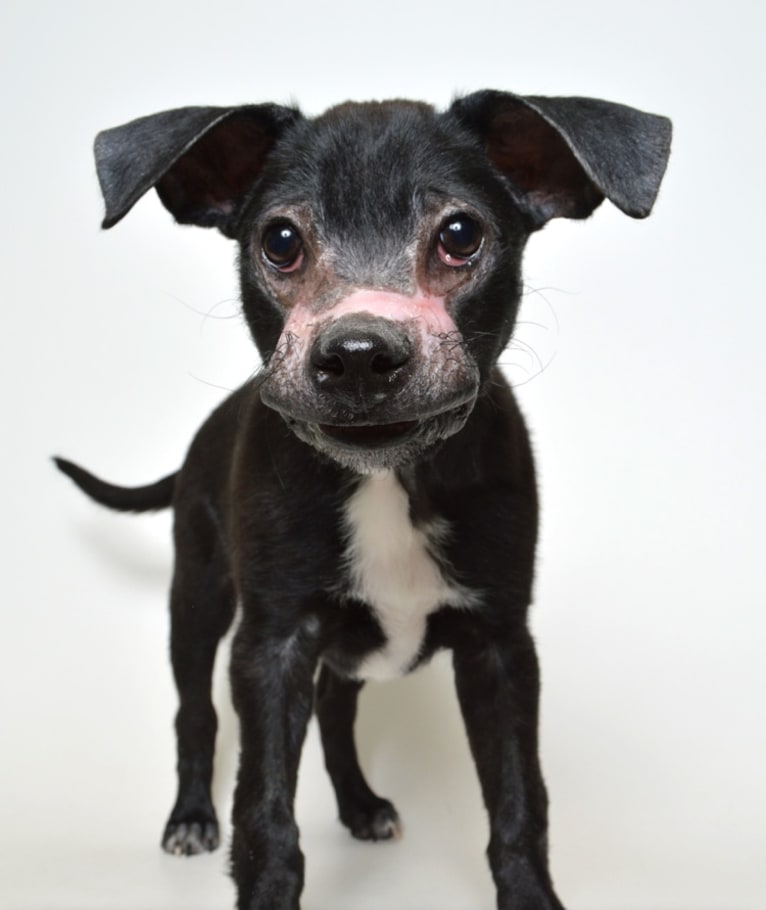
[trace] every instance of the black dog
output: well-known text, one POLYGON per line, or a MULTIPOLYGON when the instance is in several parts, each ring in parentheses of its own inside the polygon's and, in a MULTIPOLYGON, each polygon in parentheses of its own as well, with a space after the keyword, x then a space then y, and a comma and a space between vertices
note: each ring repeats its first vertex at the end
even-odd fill
POLYGON ((371 791, 359 767, 353 736, 357 697, 364 680, 409 673, 442 647, 453 651, 456 687, 492 828, 488 854, 501 910, 561 909, 546 866, 546 795, 537 756, 538 664, 526 620, 532 585, 537 521, 535 477, 525 425, 496 362, 511 337, 520 295, 520 264, 526 239, 553 217, 586 218, 606 197, 633 218, 649 215, 668 159, 671 126, 666 119, 595 99, 526 97, 487 90, 461 98, 441 115, 425 104, 403 101, 340 105, 314 120, 277 105, 183 109, 150 116, 100 134, 96 142, 97 169, 106 203, 105 228, 116 224, 152 186, 178 222, 216 227, 238 243, 243 307, 264 368, 217 409, 197 434, 180 472, 139 490, 116 487, 61 459, 57 464, 91 497, 112 508, 135 511, 174 507, 177 557, 172 588, 172 663, 181 703, 177 718, 179 792, 162 840, 167 852, 188 854, 215 849, 220 835, 210 795, 216 720, 209 690, 216 647, 241 606, 230 666, 233 695, 241 724, 241 758, 233 812, 232 866, 241 910, 296 910, 304 868, 292 809, 306 724, 315 706, 341 821, 360 839, 390 838, 399 828, 394 806, 371 791))

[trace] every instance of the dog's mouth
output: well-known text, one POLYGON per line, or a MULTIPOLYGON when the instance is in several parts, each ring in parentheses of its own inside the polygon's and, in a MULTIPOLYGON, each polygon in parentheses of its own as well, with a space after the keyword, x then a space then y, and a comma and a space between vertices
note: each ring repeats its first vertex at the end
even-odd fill
POLYGON ((344 446, 355 448, 376 449, 394 445, 399 445, 413 436, 419 428, 420 420, 408 420, 384 424, 372 425, 343 425, 317 424, 319 431, 335 443, 344 446))
POLYGON ((458 405, 433 414, 383 423, 356 422, 327 423, 327 417, 311 420, 282 412, 282 416, 296 436, 341 464, 361 473, 392 468, 415 459, 432 447, 461 429, 472 411, 475 397, 458 405))

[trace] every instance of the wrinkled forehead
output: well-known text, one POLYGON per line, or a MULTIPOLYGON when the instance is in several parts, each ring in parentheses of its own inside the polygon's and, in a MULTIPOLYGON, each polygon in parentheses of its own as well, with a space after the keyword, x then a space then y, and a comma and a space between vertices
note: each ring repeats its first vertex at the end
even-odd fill
POLYGON ((333 108, 317 119, 301 123, 286 136, 276 158, 279 164, 266 175, 265 207, 291 205, 309 210, 316 221, 316 228, 326 242, 366 246, 372 242, 379 251, 382 240, 398 246, 414 237, 424 213, 444 207, 466 205, 489 207, 492 194, 486 178, 486 162, 472 138, 445 126, 443 119, 429 105, 412 102, 396 101, 376 103, 350 103, 333 108))

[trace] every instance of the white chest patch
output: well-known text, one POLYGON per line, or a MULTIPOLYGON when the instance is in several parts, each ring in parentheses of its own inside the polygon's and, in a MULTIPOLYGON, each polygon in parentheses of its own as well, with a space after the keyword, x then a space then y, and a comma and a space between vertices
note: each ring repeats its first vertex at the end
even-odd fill
POLYGON ((448 580, 432 554, 448 532, 445 522, 438 521, 417 529, 411 522, 408 496, 392 471, 366 477, 346 505, 346 522, 348 533, 346 556, 350 579, 350 594, 371 607, 387 639, 384 647, 365 658, 355 674, 361 679, 387 679, 406 673, 417 657, 424 640, 428 615, 442 606, 470 607, 476 600, 471 592, 448 580))

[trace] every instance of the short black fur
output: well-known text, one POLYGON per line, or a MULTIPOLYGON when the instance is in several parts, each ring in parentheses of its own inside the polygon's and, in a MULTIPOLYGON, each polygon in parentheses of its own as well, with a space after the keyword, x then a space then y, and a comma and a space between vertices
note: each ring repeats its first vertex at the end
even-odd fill
POLYGON ((547 864, 547 799, 537 755, 539 668, 527 625, 537 536, 537 498, 533 462, 525 425, 496 361, 511 337, 520 296, 522 252, 529 235, 552 217, 586 217, 606 197, 635 218, 650 213, 669 153, 669 121, 601 100, 529 98, 486 91, 457 100, 445 114, 417 102, 346 103, 313 120, 280 105, 182 109, 148 117, 99 135, 95 148, 110 227, 153 185, 178 222, 216 227, 238 242, 243 309, 263 363, 261 372, 224 402, 201 427, 178 474, 134 491, 108 484, 62 458, 56 464, 91 497, 111 508, 140 511, 173 505, 176 560, 171 595, 171 658, 178 691, 178 795, 162 838, 166 851, 187 855, 216 848, 220 832, 210 792, 217 721, 209 690, 217 645, 241 607, 231 658, 232 693, 241 723, 241 757, 233 810, 232 868, 240 910, 298 910, 304 869, 293 805, 302 742, 312 709, 317 712, 326 763, 337 797, 340 819, 358 839, 377 840, 398 836, 401 821, 393 804, 371 791, 359 766, 353 733, 359 690, 380 665, 405 674, 442 648, 452 650, 458 696, 490 821, 489 857, 500 910, 561 910, 547 864), (445 219, 470 218, 482 241, 463 262, 439 244, 445 219), (409 561, 430 580, 422 588, 433 600, 390 602, 390 577, 409 561), (263 237, 277 223, 293 231, 290 259, 275 263, 263 254, 263 237), (406 602, 417 636, 397 638, 387 615, 406 602), (383 513, 402 500, 371 547, 369 502, 383 513))

